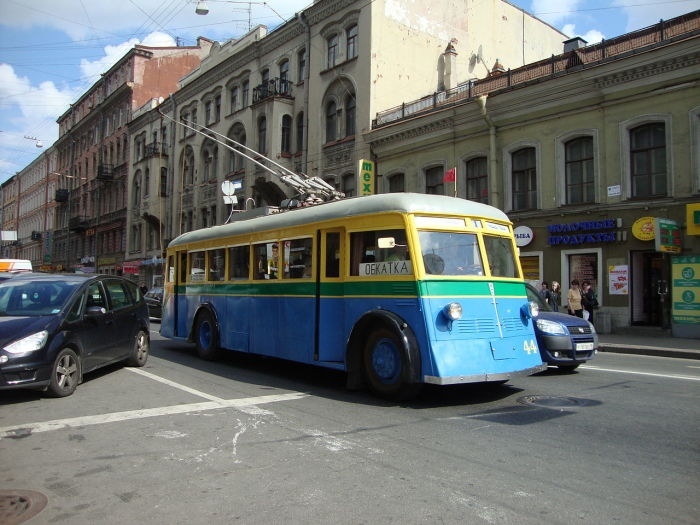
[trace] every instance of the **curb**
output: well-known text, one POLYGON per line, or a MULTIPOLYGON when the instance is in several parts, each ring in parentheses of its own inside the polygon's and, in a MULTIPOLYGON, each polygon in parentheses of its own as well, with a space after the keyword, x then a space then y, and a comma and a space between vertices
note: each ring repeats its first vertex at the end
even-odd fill
POLYGON ((677 349, 650 346, 628 345, 611 344, 599 343, 598 351, 603 352, 642 355, 662 357, 668 357, 688 359, 700 360, 700 352, 691 350, 677 349))

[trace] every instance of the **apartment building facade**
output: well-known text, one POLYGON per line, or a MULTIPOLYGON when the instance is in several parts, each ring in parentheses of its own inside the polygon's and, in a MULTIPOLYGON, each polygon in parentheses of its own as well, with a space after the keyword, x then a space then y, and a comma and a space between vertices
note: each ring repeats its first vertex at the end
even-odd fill
POLYGON ((487 203, 506 211, 516 227, 525 277, 535 283, 557 280, 562 284, 564 306, 570 280, 591 280, 603 307, 595 315, 600 330, 639 325, 672 328, 678 336, 700 337, 700 292, 690 274, 700 275, 700 20, 700 10, 593 46, 576 47, 562 54, 495 75, 473 85, 468 93, 452 91, 427 108, 416 100, 378 113, 367 139, 377 160, 378 190, 444 193, 487 203), (454 167, 457 175, 444 174, 454 167))
POLYGON ((130 142, 127 125, 132 117, 132 112, 154 97, 165 95, 177 89, 177 81, 198 65, 202 57, 208 53, 211 42, 200 38, 196 46, 156 48, 137 45, 113 66, 58 119, 59 137, 54 146, 56 150, 56 174, 60 183, 54 194, 57 204, 51 263, 55 270, 109 273, 114 274, 123 272, 126 241, 127 190, 130 178, 130 142))
POLYGON ((320 0, 270 33, 260 25, 239 39, 215 45, 198 68, 182 80, 180 89, 151 110, 156 116, 143 115, 130 124, 133 151, 143 151, 134 158, 129 200, 139 210, 129 214, 127 255, 149 275, 148 261, 158 259, 157 247, 183 232, 224 222, 232 211, 223 201, 220 186, 225 179, 236 187, 234 210, 278 204, 295 193, 276 176, 260 166, 266 156, 287 169, 323 179, 350 197, 357 194, 359 161, 372 158, 364 137, 377 110, 394 104, 399 94, 410 97, 459 85, 489 72, 486 60, 518 65, 559 52, 565 37, 558 31, 507 2, 498 0, 487 2, 455 0, 428 5, 399 1, 320 0), (169 149, 152 155, 157 136, 167 133, 169 149), (165 242, 154 240, 153 228, 161 228, 165 242))

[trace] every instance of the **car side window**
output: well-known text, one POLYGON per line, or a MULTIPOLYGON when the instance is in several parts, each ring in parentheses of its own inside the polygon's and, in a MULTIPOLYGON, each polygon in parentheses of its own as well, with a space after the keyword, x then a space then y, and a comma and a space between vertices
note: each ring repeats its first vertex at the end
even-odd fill
POLYGON ((97 306, 107 309, 107 304, 106 299, 100 283, 92 283, 88 289, 86 303, 86 308, 97 306))
POLYGON ((132 297, 123 282, 114 280, 105 280, 105 285, 109 299, 111 310, 115 311, 132 306, 132 297))

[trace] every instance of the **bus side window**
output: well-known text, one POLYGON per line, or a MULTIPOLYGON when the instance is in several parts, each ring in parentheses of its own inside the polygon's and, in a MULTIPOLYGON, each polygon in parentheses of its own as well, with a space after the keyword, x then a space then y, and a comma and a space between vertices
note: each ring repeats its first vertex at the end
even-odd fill
POLYGON ((187 252, 180 252, 179 257, 179 283, 181 284, 187 282, 187 252))
POLYGON ((340 268, 340 234, 336 232, 331 232, 326 235, 326 277, 339 277, 340 273, 339 266, 340 268))
POLYGON ((229 279, 232 280, 249 279, 249 256, 250 250, 248 245, 243 246, 238 246, 229 248, 229 279))
POLYGON ((213 281, 222 281, 225 277, 225 253, 224 249, 216 249, 208 251, 208 273, 209 271, 208 280, 213 281))
POLYGON ((254 249, 256 269, 255 272, 255 279, 274 279, 278 278, 279 252, 279 246, 277 242, 269 242, 255 245, 254 249))
POLYGON ((190 255, 190 282, 199 282, 205 279, 205 252, 192 252, 190 255))
POLYGON ((304 239, 297 239, 285 242, 285 248, 288 252, 283 254, 285 265, 285 276, 293 279, 300 278, 311 278, 313 269, 312 244, 312 239, 308 238, 304 239))

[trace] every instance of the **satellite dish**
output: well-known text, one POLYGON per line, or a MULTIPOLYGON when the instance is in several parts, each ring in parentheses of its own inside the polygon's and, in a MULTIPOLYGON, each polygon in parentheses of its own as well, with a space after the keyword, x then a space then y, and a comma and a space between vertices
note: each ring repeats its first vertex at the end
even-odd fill
POLYGON ((479 45, 476 58, 477 62, 482 62, 483 64, 483 50, 482 45, 479 45))
POLYGON ((228 180, 221 183, 221 190, 224 196, 228 197, 231 196, 235 193, 235 184, 228 180))

